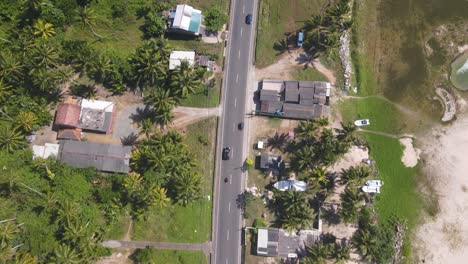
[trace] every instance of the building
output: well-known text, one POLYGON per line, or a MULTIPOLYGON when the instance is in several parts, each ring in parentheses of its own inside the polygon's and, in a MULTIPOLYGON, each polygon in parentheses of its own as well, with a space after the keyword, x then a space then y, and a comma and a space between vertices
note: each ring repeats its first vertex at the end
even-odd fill
POLYGON ((256 254, 260 256, 290 258, 296 258, 304 253, 306 245, 315 245, 320 239, 320 232, 317 230, 302 230, 297 233, 288 233, 281 229, 267 228, 258 228, 256 254))
POLYGON ((168 23, 167 27, 169 32, 173 32, 177 33, 188 34, 197 36, 201 34, 202 30, 202 21, 203 19, 201 11, 194 8, 188 5, 177 5, 175 10, 169 10, 168 23))
POLYGON ((79 116, 80 118, 81 109, 79 105, 70 103, 60 103, 58 106, 56 113, 55 121, 54 125, 58 128, 74 128, 78 126, 79 116))
POLYGON ((59 148, 57 158, 67 165, 80 168, 86 168, 93 167, 101 171, 121 173, 129 173, 129 164, 131 152, 131 147, 118 145, 104 144, 82 141, 76 141, 64 140, 59 143, 59 148))
POLYGON ((281 156, 272 154, 270 153, 261 153, 260 158, 260 167, 261 169, 273 171, 274 170, 278 170, 280 169, 283 162, 281 156))
POLYGON ((58 155, 59 149, 59 145, 57 144, 47 143, 46 142, 44 146, 37 145, 33 145, 32 147, 33 155, 33 159, 39 158, 43 158, 46 159, 50 157, 57 157, 58 155))
POLYGON ((170 53, 169 66, 169 70, 175 70, 179 68, 182 62, 182 61, 186 61, 192 67, 195 63, 195 52, 193 51, 173 51, 170 53))
POLYGON ((310 120, 322 117, 327 117, 330 112, 329 102, 330 90, 330 83, 326 82, 312 81, 288 81, 266 80, 262 82, 259 92, 259 97, 260 105, 257 112, 262 115, 276 116, 294 119, 301 119, 310 120))

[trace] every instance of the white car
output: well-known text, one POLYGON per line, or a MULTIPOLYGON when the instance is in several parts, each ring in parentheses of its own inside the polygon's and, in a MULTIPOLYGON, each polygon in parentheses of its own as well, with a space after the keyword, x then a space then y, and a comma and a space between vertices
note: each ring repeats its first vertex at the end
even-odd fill
POLYGON ((378 186, 363 186, 362 189, 363 192, 368 193, 380 193, 380 187, 378 186))
POLYGON ((368 186, 380 187, 385 184, 384 183, 384 182, 380 180, 370 180, 366 182, 367 187, 368 186))
POLYGON ((368 119, 360 119, 362 120, 357 120, 354 122, 355 126, 365 126, 370 125, 370 120, 368 119))

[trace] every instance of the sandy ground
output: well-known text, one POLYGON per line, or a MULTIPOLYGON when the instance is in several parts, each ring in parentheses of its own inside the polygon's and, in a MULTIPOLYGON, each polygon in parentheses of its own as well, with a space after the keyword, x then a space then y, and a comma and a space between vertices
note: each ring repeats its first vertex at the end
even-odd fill
POLYGON ((449 127, 442 127, 434 129, 425 136, 423 150, 427 156, 428 164, 425 169, 439 196, 440 213, 433 219, 427 219, 425 224, 419 227, 413 242, 416 250, 419 263, 445 263, 449 264, 454 263, 467 263, 468 257, 468 214, 468 157, 466 153, 468 149, 468 116, 463 116, 449 127))
POLYGON ((403 151, 403 155, 401 159, 402 163, 407 167, 414 167, 417 165, 421 151, 413 146, 413 139, 411 138, 402 138, 398 141, 403 145, 404 149, 403 151))

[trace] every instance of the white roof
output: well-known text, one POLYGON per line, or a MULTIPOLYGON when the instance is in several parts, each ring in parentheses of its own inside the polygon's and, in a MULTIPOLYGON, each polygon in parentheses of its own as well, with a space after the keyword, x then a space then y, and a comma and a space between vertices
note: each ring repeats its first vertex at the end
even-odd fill
POLYGON ((33 151, 33 159, 40 158, 47 158, 53 156, 57 157, 58 155, 59 145, 57 144, 47 143, 46 142, 44 146, 37 145, 33 145, 32 147, 33 151))
POLYGON ((191 67, 195 62, 195 51, 172 51, 170 55, 169 65, 169 69, 172 70, 176 69, 180 66, 182 61, 187 61, 191 67))
POLYGON ((257 249, 260 248, 267 248, 268 246, 268 231, 267 229, 263 229, 259 228, 258 231, 257 249))
POLYGON ((262 141, 258 141, 257 146, 258 149, 263 149, 264 145, 264 142, 262 141))
POLYGON ((174 20, 172 26, 173 28, 177 28, 189 31, 190 21, 191 23, 191 18, 193 13, 197 13, 201 14, 201 11, 194 8, 188 5, 177 5, 174 20))
POLYGON ((81 109, 86 108, 100 110, 107 112, 113 112, 114 104, 113 102, 97 100, 94 100, 82 99, 81 104, 81 109))

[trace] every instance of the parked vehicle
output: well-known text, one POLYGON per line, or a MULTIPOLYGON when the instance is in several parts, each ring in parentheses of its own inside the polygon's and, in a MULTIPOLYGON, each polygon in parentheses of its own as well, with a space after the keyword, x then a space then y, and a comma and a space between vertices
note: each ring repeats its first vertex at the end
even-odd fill
POLYGON ((362 187, 362 191, 366 193, 380 193, 380 187, 376 186, 367 186, 367 185, 362 187))
POLYGON ((366 182, 366 185, 369 186, 380 187, 384 185, 384 182, 380 180, 370 180, 366 182))
POLYGON ((244 126, 244 123, 242 122, 241 121, 238 125, 238 129, 241 130, 243 130, 244 126))
POLYGON ((223 148, 222 156, 222 160, 229 160, 231 157, 232 148, 230 147, 227 147, 223 148))
POLYGON ((354 123, 354 125, 359 126, 365 126, 370 125, 370 120, 368 119, 362 119, 360 120, 356 120, 354 123))
POLYGON ((297 45, 298 47, 302 47, 303 45, 303 41, 304 35, 302 31, 301 30, 298 34, 297 45))

